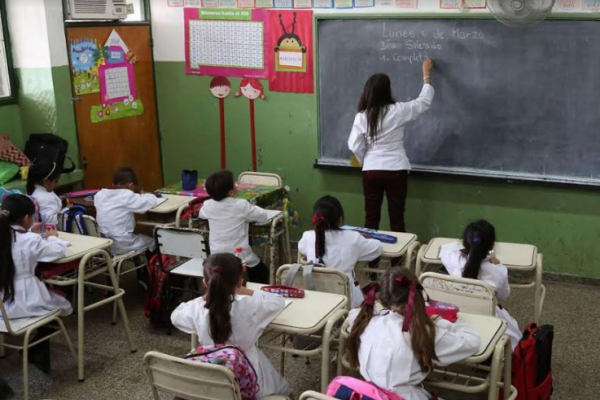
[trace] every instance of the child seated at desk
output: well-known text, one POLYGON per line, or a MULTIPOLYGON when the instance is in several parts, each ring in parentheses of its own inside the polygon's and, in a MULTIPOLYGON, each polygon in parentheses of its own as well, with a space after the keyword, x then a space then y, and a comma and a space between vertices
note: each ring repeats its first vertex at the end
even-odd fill
POLYGON ((68 204, 60 198, 54 191, 57 186, 61 176, 62 171, 61 167, 54 162, 42 159, 35 162, 30 168, 28 173, 26 190, 28 195, 38 203, 40 222, 45 222, 56 226, 58 221, 57 218, 58 213, 68 204))
POLYGON ((408 400, 427 400, 432 397, 421 385, 434 366, 446 366, 463 360, 475 354, 480 349, 480 338, 478 333, 464 324, 454 323, 439 318, 435 322, 427 315, 422 290, 415 275, 407 269, 395 267, 387 270, 378 283, 373 283, 365 288, 365 301, 360 309, 351 310, 348 318, 352 326, 347 345, 350 363, 354 367, 360 367, 360 373, 365 380, 392 391, 408 400), (375 311, 376 293, 383 308, 375 311))
MULTIPOLYGON (((66 256, 68 243, 59 239, 55 230, 49 230, 45 232, 46 240, 39 233, 42 224, 34 224, 35 205, 29 197, 17 194, 7 196, 4 200, 0 214, 0 294, 3 300, 7 317, 11 319, 25 318, 45 315, 55 310, 60 310, 60 316, 66 316, 72 314, 72 307, 68 300, 49 290, 35 275, 35 270, 39 262, 52 262, 66 256)), ((45 341, 30 349, 30 361, 44 372, 49 372, 50 367, 49 360, 50 352, 49 341, 45 341)), ((29 341, 32 343, 48 334, 47 330, 40 328, 36 337, 29 341)))
POLYGON ((324 196, 315 203, 312 224, 316 230, 305 232, 297 246, 300 253, 306 255, 308 262, 324 264, 327 268, 336 268, 348 276, 351 292, 351 307, 355 308, 361 305, 364 298, 361 290, 354 276, 354 267, 358 261, 371 261, 377 259, 382 254, 382 243, 375 239, 367 239, 355 231, 340 230, 343 224, 344 214, 342 206, 337 198, 330 196, 324 196))
POLYGON ((253 252, 249 243, 249 222, 262 223, 267 222, 269 218, 266 210, 251 204, 247 200, 234 198, 237 192, 234 176, 231 171, 223 170, 214 173, 207 178, 205 185, 208 193, 212 198, 204 202, 199 214, 200 218, 208 220, 209 226, 209 245, 212 253, 234 253, 237 247, 242 247, 242 256, 248 268, 248 278, 250 282, 269 284, 269 269, 253 252))
POLYGON ((208 290, 204 296, 182 304, 173 311, 171 318, 173 325, 184 332, 197 335, 201 346, 230 343, 242 349, 255 369, 260 390, 257 397, 261 398, 272 394, 287 395, 291 392, 289 384, 277 371, 265 355, 257 348, 257 343, 264 330, 279 314, 285 307, 285 300, 277 295, 261 291, 256 291, 243 287, 243 272, 241 260, 231 254, 211 254, 204 263, 204 283, 208 290))
MULTIPOLYGON (((508 269, 492 253, 496 240, 495 229, 490 223, 484 220, 479 220, 468 225, 463 234, 462 242, 445 244, 440 250, 440 258, 445 268, 451 276, 462 277, 472 279, 478 279, 486 283, 494 289, 499 302, 505 302, 510 297, 510 289, 508 277, 508 269)), ((516 320, 499 304, 496 308, 496 316, 508 323, 507 334, 510 338, 513 349, 517 346, 522 336, 516 320)))
POLYGON ((155 251, 155 243, 152 237, 141 234, 134 234, 136 223, 134 214, 143 214, 167 200, 158 198, 153 194, 140 194, 136 193, 138 182, 137 176, 131 168, 121 167, 116 170, 113 177, 113 186, 107 189, 100 190, 94 197, 94 204, 97 214, 97 221, 100 231, 104 236, 113 240, 112 250, 116 255, 145 249, 151 251, 155 251))

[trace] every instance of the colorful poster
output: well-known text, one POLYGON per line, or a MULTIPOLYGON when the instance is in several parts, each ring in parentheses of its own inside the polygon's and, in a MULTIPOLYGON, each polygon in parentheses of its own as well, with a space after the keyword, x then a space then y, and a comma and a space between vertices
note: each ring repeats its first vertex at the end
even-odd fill
POLYGON ((464 7, 468 9, 484 9, 487 7, 486 0, 464 0, 464 7))
POLYGON ((581 0, 558 0, 557 3, 557 8, 560 10, 572 10, 577 11, 581 10, 582 7, 581 0))
POLYGON ((375 0, 375 6, 381 8, 386 8, 395 7, 395 0, 375 0))
POLYGON ((396 0, 396 8, 412 9, 416 9, 418 6, 418 0, 396 0))
POLYGON ((183 7, 184 3, 184 1, 182 0, 167 0, 167 3, 169 7, 183 7))
POLYGON ((462 8, 462 0, 440 0, 440 8, 443 9, 458 9, 462 8))
POLYGON ((197 7, 195 8, 201 7, 201 0, 185 0, 184 5, 186 7, 197 7))
POLYGON ((600 0, 582 0, 583 4, 582 5, 582 9, 585 10, 597 11, 600 10, 600 0))
POLYGON ((117 32, 113 30, 103 48, 103 53, 107 62, 99 66, 100 97, 102 105, 91 107, 91 119, 93 123, 97 123, 122 118, 140 115, 144 113, 144 107, 141 100, 137 99, 135 75, 134 70, 134 63, 138 60, 136 58, 117 32))
POLYGON ((219 5, 220 8, 236 8, 237 6, 237 1, 235 0, 220 0, 219 5))
POLYGON ((99 67, 103 62, 103 53, 96 42, 91 39, 79 39, 71 41, 70 47, 72 71, 73 87, 75 95, 82 95, 100 92, 99 75, 99 67))
POLYGON ((314 0, 313 8, 333 8, 333 0, 314 0))
POLYGON ((256 8, 272 8, 274 7, 274 3, 273 0, 256 0, 256 8))
POLYGON ((237 0, 237 7, 240 8, 254 8, 255 6, 255 0, 237 0))
POLYGON ((293 7, 298 9, 299 8, 312 8, 312 0, 293 0, 293 7))
POLYGON ((292 8, 293 6, 293 0, 274 0, 275 9, 276 8, 292 8))
POLYGON ((374 0, 355 0, 354 3, 354 7, 357 8, 374 7, 375 5, 374 0))
POLYGON ((309 93, 314 93, 313 60, 313 26, 312 11, 292 11, 278 10, 269 12, 269 23, 271 27, 269 45, 269 61, 271 68, 269 83, 270 90, 278 92, 309 93))
POLYGON ((335 6, 335 8, 352 8, 353 6, 353 0, 334 0, 335 6))
POLYGON ((265 78, 269 75, 266 67, 266 51, 265 40, 267 33, 267 11, 263 10, 231 9, 200 9, 188 8, 184 10, 185 26, 186 61, 186 73, 191 74, 221 76, 256 77, 265 78))
POLYGON ((218 0, 201 0, 203 9, 204 8, 218 8, 220 5, 220 1, 218 0))

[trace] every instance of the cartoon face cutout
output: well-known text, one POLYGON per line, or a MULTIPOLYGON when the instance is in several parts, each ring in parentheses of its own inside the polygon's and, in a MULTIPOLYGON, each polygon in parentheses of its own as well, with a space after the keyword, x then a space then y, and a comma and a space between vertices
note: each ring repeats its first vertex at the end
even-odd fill
POLYGON ((262 93, 260 89, 256 89, 252 87, 252 86, 249 82, 246 86, 242 86, 241 89, 243 96, 251 100, 254 100, 260 97, 262 93))
POLYGON ((225 98, 230 94, 231 88, 228 86, 214 86, 216 87, 211 87, 210 90, 214 97, 219 98, 225 98))
POLYGON ((282 39, 280 43, 279 47, 301 47, 301 45, 296 37, 294 37, 291 35, 286 35, 290 37, 286 37, 282 39))

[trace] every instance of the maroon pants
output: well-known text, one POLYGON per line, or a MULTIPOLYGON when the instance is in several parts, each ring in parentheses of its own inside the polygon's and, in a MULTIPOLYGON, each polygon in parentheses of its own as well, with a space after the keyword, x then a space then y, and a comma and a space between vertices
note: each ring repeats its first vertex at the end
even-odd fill
POLYGON ((363 191, 365 199, 365 211, 366 215, 365 224, 365 228, 379 229, 381 217, 381 210, 384 194, 387 196, 391 230, 395 232, 405 232, 405 226, 404 215, 407 192, 408 171, 404 170, 396 171, 390 171, 375 170, 362 172, 363 186, 363 191))

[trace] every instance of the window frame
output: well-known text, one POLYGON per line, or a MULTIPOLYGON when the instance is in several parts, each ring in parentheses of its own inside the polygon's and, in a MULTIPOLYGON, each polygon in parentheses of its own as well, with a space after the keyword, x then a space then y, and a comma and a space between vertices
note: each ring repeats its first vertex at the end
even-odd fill
POLYGON ((8 19, 5 0, 0 0, 0 20, 2 27, 2 34, 4 39, 4 43, 8 73, 8 78, 10 89, 10 96, 0 98, 0 106, 10 104, 16 104, 18 99, 18 87, 14 68, 12 50, 8 26, 8 19))

